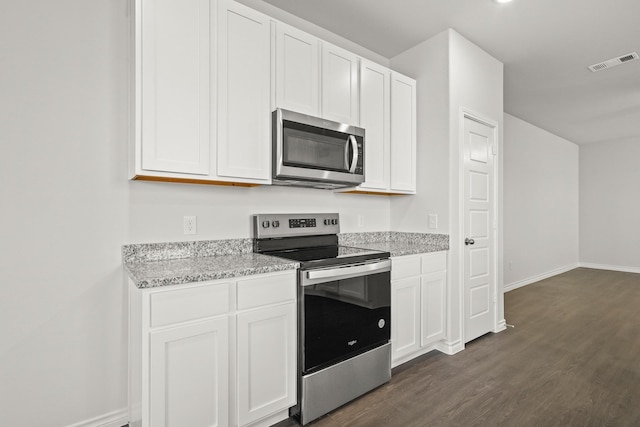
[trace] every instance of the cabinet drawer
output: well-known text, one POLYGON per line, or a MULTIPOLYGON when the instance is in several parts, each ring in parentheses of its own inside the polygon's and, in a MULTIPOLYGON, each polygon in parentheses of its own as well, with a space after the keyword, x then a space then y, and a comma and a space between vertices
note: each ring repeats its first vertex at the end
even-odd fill
POLYGON ((220 283, 220 284, 200 286, 191 288, 168 291, 163 291, 151 294, 150 299, 150 327, 158 327, 175 323, 199 319, 224 314, 229 312, 229 295, 230 283, 220 283))
POLYGON ((433 253, 422 255, 422 274, 444 271, 446 270, 446 252, 437 252, 433 253))
POLYGON ((240 310, 292 300, 296 298, 296 281, 295 270, 285 274, 281 274, 273 276, 265 276, 248 279, 239 280, 237 286, 237 300, 238 310, 240 310))
POLYGON ((409 255, 411 256, 396 257, 392 258, 392 262, 391 279, 393 280, 400 279, 408 277, 420 275, 420 256, 409 255))

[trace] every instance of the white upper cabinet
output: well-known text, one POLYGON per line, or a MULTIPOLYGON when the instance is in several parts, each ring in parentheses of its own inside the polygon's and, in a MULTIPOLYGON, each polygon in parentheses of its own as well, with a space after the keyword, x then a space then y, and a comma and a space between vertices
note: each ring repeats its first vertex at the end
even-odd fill
POLYGON ((195 180, 215 183, 270 184, 270 20, 267 16, 229 0, 136 0, 135 75, 135 101, 134 142, 131 154, 130 177, 140 179, 191 181, 195 180))
POLYGON ((355 54, 328 43, 322 42, 322 67, 321 84, 322 88, 321 109, 322 117, 330 120, 353 125, 359 125, 358 96, 358 58, 355 54))
POLYGON ((270 179, 270 81, 270 20, 267 16, 245 6, 232 1, 223 0, 219 1, 218 23, 218 105, 217 176, 226 178, 268 183, 270 179))
POLYGON ((275 60, 276 67, 275 78, 275 107, 286 109, 314 116, 320 116, 320 60, 319 39, 295 28, 282 23, 277 23, 276 27, 275 60))
POLYGON ((384 191, 389 190, 390 180, 390 83, 391 71, 387 68, 362 59, 360 67, 360 127, 365 128, 365 182, 358 187, 363 190, 384 191))
POLYGON ((416 104, 415 81, 381 66, 359 58, 355 54, 267 16, 233 0, 135 0, 135 85, 134 89, 135 119, 133 123, 129 173, 130 178, 249 186, 271 183, 271 112, 277 107, 365 128, 365 182, 356 191, 395 194, 413 194, 416 188, 416 104))
POLYGON ((390 190, 394 192, 415 193, 416 189, 416 82, 412 79, 392 71, 391 78, 391 180, 390 190))
POLYGON ((365 128, 365 182, 353 190, 344 190, 352 192, 390 194, 415 194, 416 190, 416 81, 377 64, 361 59, 360 68, 360 127, 365 128))
POLYGON ((320 40, 316 37, 278 21, 275 32, 275 106, 306 114, 353 125, 359 125, 359 110, 358 95, 359 91, 358 70, 359 59, 355 54, 320 40))
POLYGON ((205 176, 210 173, 210 130, 216 131, 210 120, 210 67, 215 67, 215 57, 210 48, 210 0, 139 0, 136 4, 136 108, 135 152, 136 164, 132 175, 141 175, 148 171, 162 171, 205 176))

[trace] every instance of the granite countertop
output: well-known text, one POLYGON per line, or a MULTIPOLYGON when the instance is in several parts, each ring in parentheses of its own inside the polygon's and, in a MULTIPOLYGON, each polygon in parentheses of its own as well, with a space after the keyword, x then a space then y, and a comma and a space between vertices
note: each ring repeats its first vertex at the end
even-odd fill
POLYGON ((375 232, 371 233, 348 233, 340 235, 340 244, 344 245, 389 252, 392 257, 425 253, 444 251, 449 249, 449 236, 444 234, 413 233, 399 232, 375 232))
MULTIPOLYGON (((245 276, 281 271, 294 270, 299 267, 299 263, 285 259, 252 253, 252 239, 230 239, 228 240, 200 241, 126 245, 122 247, 123 264, 135 286, 139 288, 147 288, 245 276)), ((444 234, 392 232, 366 232, 339 234, 339 245, 389 252, 392 257, 449 250, 449 236, 444 234)))
POLYGON ((297 269, 300 264, 280 258, 250 253, 173 259, 124 263, 130 277, 138 288, 148 288, 168 285, 172 285, 252 275, 280 271, 297 269))
POLYGON ((427 253, 448 250, 448 247, 444 248, 440 244, 417 243, 398 241, 386 241, 388 242, 369 243, 365 245, 367 249, 390 252, 391 257, 427 253))
POLYGON ((294 270, 300 266, 297 262, 253 253, 250 239, 234 239, 227 240, 125 245, 122 250, 124 266, 135 286, 139 288, 147 288, 245 276, 281 271, 294 270))

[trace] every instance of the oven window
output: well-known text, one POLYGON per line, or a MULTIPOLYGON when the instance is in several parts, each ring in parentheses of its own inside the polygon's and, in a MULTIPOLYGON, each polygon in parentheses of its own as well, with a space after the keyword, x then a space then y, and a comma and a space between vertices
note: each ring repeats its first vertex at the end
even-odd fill
POLYGON ((385 272, 302 287, 304 303, 303 322, 303 373, 308 374, 344 360, 388 342, 390 338, 390 272, 385 272))
POLYGON ((348 166, 351 162, 352 154, 348 142, 349 135, 342 133, 293 122, 285 121, 283 132, 283 165, 344 172, 348 171, 348 166))

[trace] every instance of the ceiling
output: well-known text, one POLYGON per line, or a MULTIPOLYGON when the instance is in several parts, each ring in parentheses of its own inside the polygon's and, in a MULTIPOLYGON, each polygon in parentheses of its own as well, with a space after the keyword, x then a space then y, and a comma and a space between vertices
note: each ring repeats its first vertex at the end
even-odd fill
POLYGON ((489 0, 263 0, 268 3, 322 27, 388 58, 392 57, 448 28, 452 28, 499 60, 504 63, 504 110, 508 113, 575 143, 582 144, 613 141, 634 140, 640 143, 640 59, 594 73, 586 67, 632 52, 640 52, 640 0, 516 0, 507 4, 498 4, 489 0))

